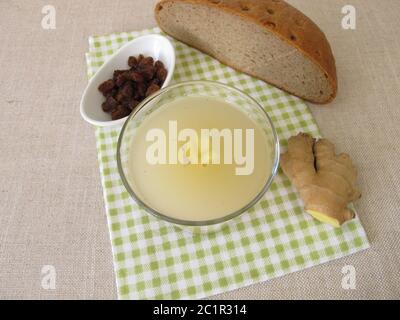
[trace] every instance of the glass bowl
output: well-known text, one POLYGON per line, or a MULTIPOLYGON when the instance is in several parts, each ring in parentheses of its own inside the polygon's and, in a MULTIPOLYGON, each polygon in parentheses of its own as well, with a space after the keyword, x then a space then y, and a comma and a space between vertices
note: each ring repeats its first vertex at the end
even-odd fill
POLYGON ((117 148, 117 158, 118 170, 124 185, 131 197, 149 213, 158 218, 173 224, 182 228, 187 228, 195 232, 207 232, 216 230, 226 223, 237 217, 256 204, 269 188, 277 172, 279 164, 280 149, 279 142, 276 131, 270 118, 261 105, 255 100, 245 93, 235 88, 228 85, 212 81, 188 81, 166 87, 147 98, 134 110, 124 124, 120 133, 117 148), (140 126, 143 121, 151 114, 167 103, 174 101, 183 97, 210 97, 227 102, 234 107, 240 108, 245 114, 259 125, 265 135, 268 146, 272 150, 271 157, 272 169, 268 172, 269 176, 265 178, 265 184, 260 192, 254 196, 254 198, 245 205, 238 208, 232 212, 228 212, 222 217, 216 219, 195 221, 178 219, 171 216, 164 212, 160 212, 144 201, 135 187, 131 177, 129 179, 129 170, 128 161, 130 148, 136 147, 132 142, 135 132, 140 126))

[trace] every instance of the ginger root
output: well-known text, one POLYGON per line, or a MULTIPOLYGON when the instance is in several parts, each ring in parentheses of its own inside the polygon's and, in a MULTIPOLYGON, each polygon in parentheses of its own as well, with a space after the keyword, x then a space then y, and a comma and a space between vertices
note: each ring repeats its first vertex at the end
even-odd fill
POLYGON ((354 212, 347 207, 348 203, 360 197, 361 195, 355 184, 357 174, 357 170, 353 165, 349 155, 343 153, 335 156, 335 149, 333 144, 325 139, 319 139, 318 141, 307 134, 301 133, 296 136, 292 137, 288 140, 288 151, 281 156, 281 166, 284 172, 299 192, 305 206, 305 210, 315 218, 323 222, 331 224, 335 227, 339 227, 346 221, 354 218, 354 212))

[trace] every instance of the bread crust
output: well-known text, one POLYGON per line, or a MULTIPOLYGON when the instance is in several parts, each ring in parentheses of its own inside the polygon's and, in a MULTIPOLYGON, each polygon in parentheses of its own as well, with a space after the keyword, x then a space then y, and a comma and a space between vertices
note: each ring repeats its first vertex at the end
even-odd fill
MULTIPOLYGON (((337 77, 335 60, 329 43, 325 35, 315 23, 301 12, 287 3, 281 0, 160 0, 155 7, 155 17, 158 24, 162 29, 158 14, 162 10, 162 6, 169 3, 187 3, 217 8, 246 20, 257 24, 268 31, 272 33, 299 51, 307 58, 313 62, 325 75, 332 89, 332 95, 325 101, 313 101, 306 97, 299 95, 298 96, 313 103, 324 104, 331 102, 335 97, 337 93, 337 77)), ((233 65, 228 64, 216 57, 213 57, 239 71, 244 72, 233 65)), ((284 91, 285 89, 273 83, 268 82, 284 91)), ((260 78, 253 74, 249 75, 260 78)))

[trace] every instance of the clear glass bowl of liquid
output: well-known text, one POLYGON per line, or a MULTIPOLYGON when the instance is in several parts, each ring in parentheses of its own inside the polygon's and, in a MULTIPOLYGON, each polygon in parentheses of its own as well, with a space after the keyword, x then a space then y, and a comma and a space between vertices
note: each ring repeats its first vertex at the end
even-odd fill
POLYGON ((134 110, 125 123, 120 133, 117 149, 118 170, 124 185, 130 195, 141 207, 154 216, 167 222, 195 232, 208 232, 217 230, 222 226, 245 212, 259 201, 267 191, 276 175, 279 164, 279 141, 272 121, 261 105, 247 94, 233 87, 213 81, 189 81, 169 86, 157 92, 145 100, 134 110))

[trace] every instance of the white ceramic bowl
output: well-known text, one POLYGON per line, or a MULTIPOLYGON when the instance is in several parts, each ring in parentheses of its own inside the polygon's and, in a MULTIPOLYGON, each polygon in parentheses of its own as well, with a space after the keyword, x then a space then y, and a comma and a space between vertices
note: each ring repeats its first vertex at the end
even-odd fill
POLYGON ((128 69, 129 67, 127 63, 129 56, 137 56, 140 54, 153 57, 155 61, 159 60, 163 62, 168 72, 166 79, 163 84, 162 88, 168 85, 172 78, 175 66, 175 53, 174 48, 170 41, 164 36, 154 34, 139 37, 125 44, 111 57, 105 62, 92 78, 89 82, 83 94, 80 105, 80 111, 83 118, 88 122, 94 125, 101 126, 110 126, 122 124, 129 117, 125 117, 117 120, 111 120, 111 115, 103 111, 101 106, 105 99, 101 92, 98 90, 98 86, 103 82, 113 77, 114 70, 123 69, 128 69))

